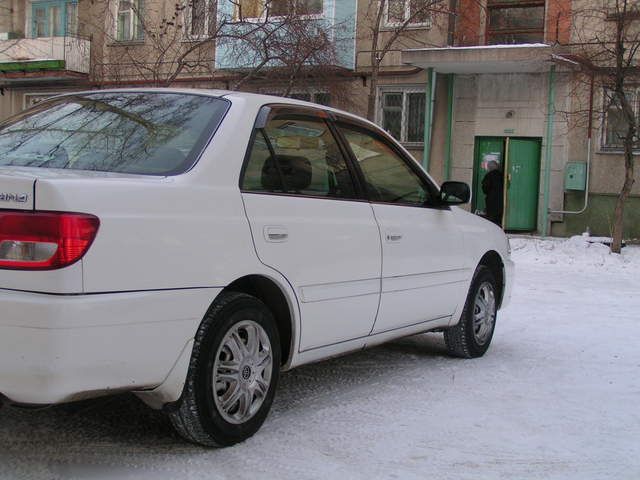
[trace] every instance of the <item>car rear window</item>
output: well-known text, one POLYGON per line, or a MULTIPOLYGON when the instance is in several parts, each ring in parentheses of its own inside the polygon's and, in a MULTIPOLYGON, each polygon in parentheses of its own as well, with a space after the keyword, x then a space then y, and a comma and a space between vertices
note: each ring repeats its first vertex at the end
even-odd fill
POLYGON ((0 125, 0 166, 20 166, 113 172, 163 176, 180 174, 191 168, 223 119, 230 105, 229 100, 201 95, 173 93, 141 92, 105 92, 67 95, 44 102, 0 125))

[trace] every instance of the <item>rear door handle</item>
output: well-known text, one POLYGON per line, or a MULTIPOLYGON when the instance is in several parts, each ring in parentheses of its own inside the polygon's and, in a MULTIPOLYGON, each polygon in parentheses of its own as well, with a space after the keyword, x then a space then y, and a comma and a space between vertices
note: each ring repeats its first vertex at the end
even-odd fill
POLYGON ((286 228, 282 226, 264 226, 264 236, 267 242, 285 242, 288 238, 288 232, 286 228))
POLYGON ((397 242, 401 240, 402 238, 402 234, 396 233, 389 233, 387 234, 386 235, 386 240, 389 242, 397 242))

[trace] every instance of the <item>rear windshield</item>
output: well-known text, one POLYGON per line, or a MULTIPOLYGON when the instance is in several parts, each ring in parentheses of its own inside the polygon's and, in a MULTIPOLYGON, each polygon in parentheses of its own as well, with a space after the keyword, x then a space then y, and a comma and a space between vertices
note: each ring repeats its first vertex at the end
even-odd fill
POLYGON ((221 122, 231 103, 223 99, 191 94, 136 92, 110 92, 69 95, 47 101, 0 125, 0 166, 19 166, 114 172, 163 176, 180 174, 191 168, 221 122))

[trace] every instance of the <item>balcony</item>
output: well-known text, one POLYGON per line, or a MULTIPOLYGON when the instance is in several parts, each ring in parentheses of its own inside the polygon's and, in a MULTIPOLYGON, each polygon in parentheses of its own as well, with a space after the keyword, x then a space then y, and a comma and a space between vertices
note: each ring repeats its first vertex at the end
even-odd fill
MULTIPOLYGON (((314 66, 332 66, 340 69, 351 70, 355 69, 355 47, 357 0, 320 0, 312 2, 271 1, 271 10, 262 11, 257 18, 239 18, 233 2, 220 2, 217 12, 219 22, 224 25, 228 37, 216 44, 215 66, 217 70, 238 71, 251 70, 266 61, 266 68, 283 66, 288 61, 301 56, 317 47, 312 39, 326 37, 330 43, 322 52, 315 50, 308 58, 325 57, 314 66), (288 5, 303 5, 311 10, 296 17, 292 16, 292 11, 286 10, 288 5), (295 45, 296 52, 288 50, 288 41, 295 45), (290 53, 290 58, 268 59, 269 56, 287 57, 290 53), (292 24, 294 18, 299 20, 292 24), (275 55, 276 51, 283 53, 275 55)), ((246 2, 260 6, 265 2, 246 2)), ((305 65, 314 65, 314 60, 308 60, 305 65)))
POLYGON ((46 80, 51 81, 57 80, 62 81, 88 77, 90 69, 90 40, 75 36, 59 36, 55 37, 27 38, 0 40, 0 78, 6 83, 30 82, 46 80))

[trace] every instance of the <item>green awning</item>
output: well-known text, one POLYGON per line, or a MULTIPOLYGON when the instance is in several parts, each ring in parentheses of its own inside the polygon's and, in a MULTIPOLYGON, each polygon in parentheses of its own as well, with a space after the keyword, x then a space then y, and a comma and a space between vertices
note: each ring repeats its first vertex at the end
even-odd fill
POLYGON ((19 72, 30 71, 53 70, 65 70, 65 60, 31 60, 29 61, 0 62, 0 72, 19 72))

